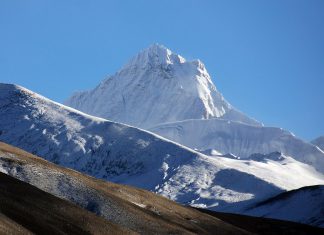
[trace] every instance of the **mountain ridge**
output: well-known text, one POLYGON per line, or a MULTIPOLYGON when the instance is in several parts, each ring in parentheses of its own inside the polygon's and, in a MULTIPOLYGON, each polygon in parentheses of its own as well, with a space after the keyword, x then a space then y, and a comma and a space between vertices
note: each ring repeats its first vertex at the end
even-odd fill
POLYGON ((25 89, 14 86, 0 84, 0 93, 0 140, 21 148, 62 166, 71 168, 100 179, 130 185, 152 191, 176 201, 187 205, 225 211, 239 212, 248 206, 284 191, 312 184, 324 184, 324 176, 315 170, 312 166, 301 163, 290 157, 282 156, 283 160, 256 161, 252 159, 241 160, 231 159, 225 156, 207 156, 150 132, 122 124, 91 116, 51 101, 25 89), (299 175, 305 175, 301 179, 299 175))

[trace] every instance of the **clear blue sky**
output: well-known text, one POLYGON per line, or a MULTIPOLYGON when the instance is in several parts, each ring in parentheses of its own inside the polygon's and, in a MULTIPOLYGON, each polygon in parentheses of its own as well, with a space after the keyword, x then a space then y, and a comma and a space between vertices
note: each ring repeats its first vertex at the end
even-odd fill
POLYGON ((142 49, 156 42, 164 45, 188 59, 199 58, 204 62, 217 87, 234 106, 270 126, 282 127, 307 140, 324 135, 324 0, 318 0, 225 0, 221 1, 211 0, 165 0, 161 1, 147 0, 86 1, 78 0, 0 0, 0 82, 19 84, 59 102, 64 101, 73 91, 92 88, 106 76, 115 72, 132 56, 142 49))

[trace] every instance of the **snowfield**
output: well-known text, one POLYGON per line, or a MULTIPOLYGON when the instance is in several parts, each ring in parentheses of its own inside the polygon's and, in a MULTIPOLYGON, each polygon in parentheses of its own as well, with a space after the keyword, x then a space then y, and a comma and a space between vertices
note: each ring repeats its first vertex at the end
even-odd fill
MULTIPOLYGON (((308 185, 324 184, 324 176, 311 166, 298 161, 291 157, 276 153, 268 155, 253 156, 249 159, 240 160, 231 158, 232 155, 218 156, 208 156, 197 152, 152 133, 140 129, 90 116, 52 101, 21 87, 7 84, 0 84, 0 140, 28 151, 55 163, 90 175, 98 178, 129 185, 135 186, 155 192, 184 204, 216 210, 236 212, 241 212, 258 202, 282 192, 308 185)), ((6 167, 0 171, 5 172, 6 167)))
POLYGON ((296 137, 291 133, 280 128, 259 126, 253 126, 233 121, 218 119, 211 119, 207 120, 188 120, 172 123, 162 124, 149 130, 176 142, 196 150, 204 152, 213 149, 223 154, 231 153, 242 158, 247 158, 254 153, 269 154, 277 151, 294 158, 299 161, 312 165, 320 172, 324 173, 324 152, 319 148, 296 137))

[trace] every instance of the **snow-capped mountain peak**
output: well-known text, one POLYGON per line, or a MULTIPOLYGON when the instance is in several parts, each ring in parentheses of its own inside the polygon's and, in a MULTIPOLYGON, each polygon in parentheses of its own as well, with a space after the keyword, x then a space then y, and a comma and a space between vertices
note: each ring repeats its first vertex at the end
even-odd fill
POLYGON ((182 57, 163 46, 154 43, 153 45, 141 51, 135 56, 118 72, 114 75, 109 77, 102 82, 94 89, 89 91, 76 93, 71 98, 66 101, 66 104, 79 110, 93 115, 128 124, 144 128, 152 127, 159 124, 190 119, 207 119, 220 117, 231 120, 238 121, 254 125, 261 124, 233 108, 217 90, 210 77, 203 63, 199 60, 187 61, 182 57))

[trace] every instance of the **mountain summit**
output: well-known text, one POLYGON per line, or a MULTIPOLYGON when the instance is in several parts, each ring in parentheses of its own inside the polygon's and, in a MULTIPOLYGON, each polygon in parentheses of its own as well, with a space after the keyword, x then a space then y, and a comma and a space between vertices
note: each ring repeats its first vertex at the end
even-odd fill
POLYGON ((174 53, 163 45, 155 44, 154 44, 149 47, 143 50, 134 57, 131 60, 126 66, 140 66, 144 68, 146 66, 156 66, 172 64, 177 64, 184 63, 187 61, 182 57, 174 53))
POLYGON ((217 90, 210 77, 203 63, 198 60, 187 61, 181 56, 161 45, 154 44, 136 55, 118 72, 102 81, 97 87, 89 91, 75 93, 71 98, 66 101, 67 105, 87 113, 112 120, 144 128, 149 128, 164 123, 179 121, 190 119, 202 119, 221 118, 245 123, 253 125, 261 125, 256 121, 248 117, 231 106, 217 90))

